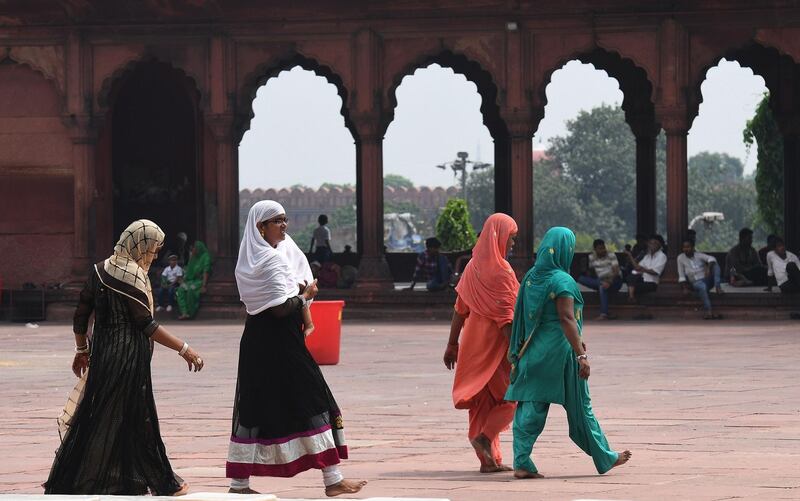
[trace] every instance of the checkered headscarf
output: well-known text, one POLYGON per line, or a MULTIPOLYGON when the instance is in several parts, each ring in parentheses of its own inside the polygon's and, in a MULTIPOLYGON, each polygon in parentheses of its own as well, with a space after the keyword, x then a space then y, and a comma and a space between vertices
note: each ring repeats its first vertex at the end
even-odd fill
POLYGON ((149 220, 141 219, 130 224, 122 233, 114 249, 114 254, 105 261, 104 270, 113 277, 133 287, 147 295, 151 315, 153 311, 153 301, 151 284, 147 274, 150 265, 145 263, 145 259, 148 253, 156 253, 159 247, 163 244, 165 235, 158 225, 149 220))

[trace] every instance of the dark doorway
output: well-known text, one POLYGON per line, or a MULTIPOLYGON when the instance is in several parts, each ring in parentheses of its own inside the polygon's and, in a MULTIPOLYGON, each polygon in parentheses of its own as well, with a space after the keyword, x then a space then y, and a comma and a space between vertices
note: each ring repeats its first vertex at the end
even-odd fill
POLYGON ((114 235, 118 235, 133 220, 145 218, 155 221, 167 234, 166 248, 170 249, 178 232, 186 232, 191 240, 202 238, 202 208, 200 194, 198 127, 198 96, 190 80, 182 73, 163 63, 149 62, 140 65, 125 77, 114 100, 112 122, 113 217, 114 235))

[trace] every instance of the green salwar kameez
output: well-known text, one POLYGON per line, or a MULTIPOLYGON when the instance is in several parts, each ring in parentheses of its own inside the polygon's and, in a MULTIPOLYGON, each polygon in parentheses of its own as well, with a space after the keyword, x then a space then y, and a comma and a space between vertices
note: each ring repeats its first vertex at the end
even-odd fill
POLYGON ((518 402, 513 424, 514 468, 534 472, 539 472, 530 457, 535 442, 543 430, 550 404, 560 404, 565 408, 569 424, 569 436, 581 449, 592 457, 598 472, 602 474, 610 470, 618 458, 618 454, 611 449, 593 413, 587 380, 579 378, 579 365, 574 352, 562 330, 556 304, 558 297, 572 297, 575 307, 575 316, 580 334, 582 327, 583 299, 576 282, 568 273, 574 253, 575 238, 570 229, 557 227, 547 232, 538 251, 535 265, 526 275, 522 281, 515 309, 509 357, 512 364, 512 381, 505 396, 505 400, 518 402))
POLYGON ((194 317, 199 308, 201 293, 205 274, 211 272, 211 257, 207 248, 204 243, 197 240, 194 244, 195 252, 193 252, 185 269, 183 279, 181 284, 176 291, 176 300, 180 313, 189 317, 194 317))

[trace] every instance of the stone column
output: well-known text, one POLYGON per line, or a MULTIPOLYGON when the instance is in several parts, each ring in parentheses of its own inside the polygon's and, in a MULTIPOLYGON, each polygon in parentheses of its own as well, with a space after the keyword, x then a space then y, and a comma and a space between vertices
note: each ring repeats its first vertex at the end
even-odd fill
POLYGON ((80 282, 84 281, 91 262, 95 257, 96 225, 94 200, 95 196, 95 155, 96 133, 88 116, 74 116, 69 118, 71 140, 73 145, 72 150, 72 157, 74 188, 74 207, 72 267, 71 273, 74 278, 80 282))
POLYGON ((510 261, 518 275, 524 274, 532 264, 534 239, 533 175, 532 156, 532 142, 533 134, 538 123, 531 114, 506 114, 505 118, 509 134, 511 201, 511 214, 518 226, 518 234, 514 250, 510 261))
POLYGON ((238 153, 237 142, 234 131, 234 115, 229 113, 205 115, 205 122, 212 134, 214 146, 203 149, 208 153, 204 155, 203 162, 204 170, 210 169, 216 185, 214 190, 205 189, 206 219, 206 237, 209 241, 209 245, 215 255, 214 272, 213 277, 214 281, 234 281, 233 273, 238 252, 239 218, 238 195, 238 153))
POLYGON ((631 118, 627 118, 636 140, 636 232, 649 235, 655 233, 657 229, 657 180, 656 151, 657 139, 660 128, 656 123, 653 115, 631 118))
POLYGON ((353 116, 353 123, 356 134, 357 178, 356 188, 358 249, 360 257, 358 277, 356 287, 362 289, 390 289, 394 288, 392 276, 384 255, 383 226, 383 213, 384 209, 383 192, 384 187, 383 176, 383 160, 382 145, 384 129, 379 114, 353 116))
POLYGON ((667 150, 666 154, 667 194, 667 230, 668 256, 671 260, 676 258, 680 251, 681 244, 688 228, 688 169, 687 148, 688 120, 679 118, 672 118, 664 123, 666 134, 667 150))
POLYGON ((784 202, 784 238, 788 249, 795 253, 800 252, 800 215, 800 203, 798 199, 800 195, 800 135, 795 127, 783 135, 784 149, 784 190, 783 194, 784 202))

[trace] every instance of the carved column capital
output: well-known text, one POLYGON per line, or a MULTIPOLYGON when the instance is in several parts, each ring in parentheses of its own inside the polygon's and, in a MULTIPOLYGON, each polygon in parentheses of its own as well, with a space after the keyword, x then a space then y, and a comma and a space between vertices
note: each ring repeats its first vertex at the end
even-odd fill
POLYGON ((360 141, 365 142, 373 142, 382 141, 387 127, 388 127, 387 114, 380 111, 371 111, 367 112, 361 112, 350 114, 350 120, 360 141))
POLYGON ((667 135, 687 135, 691 124, 688 111, 685 107, 657 107, 655 113, 657 121, 661 124, 667 135))
POLYGON ((544 108, 540 107, 532 107, 525 109, 501 109, 500 114, 512 139, 527 138, 532 138, 537 129, 540 122, 544 116, 544 108))
POLYGON ((203 119, 217 142, 224 142, 232 140, 235 135, 235 129, 236 115, 232 113, 206 113, 203 119))
POLYGON ((98 127, 94 116, 87 114, 68 114, 61 117, 62 123, 68 128, 71 141, 75 144, 93 144, 97 141, 98 131, 98 127))

